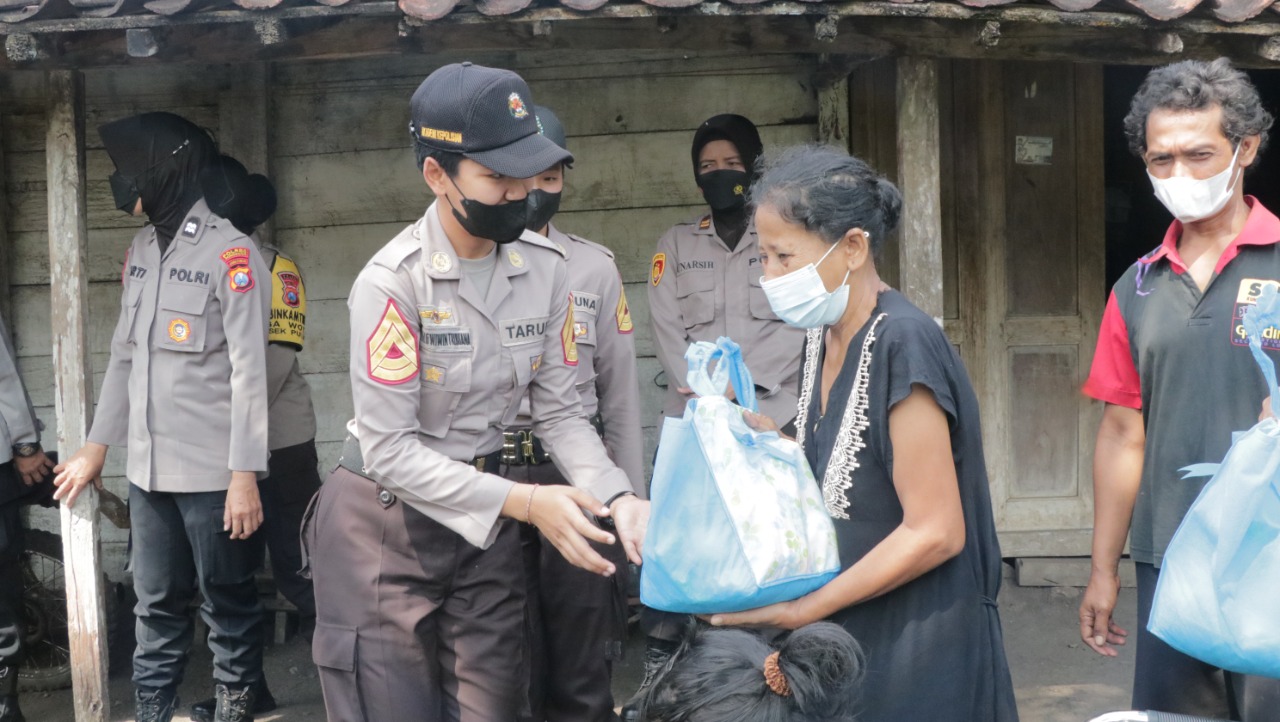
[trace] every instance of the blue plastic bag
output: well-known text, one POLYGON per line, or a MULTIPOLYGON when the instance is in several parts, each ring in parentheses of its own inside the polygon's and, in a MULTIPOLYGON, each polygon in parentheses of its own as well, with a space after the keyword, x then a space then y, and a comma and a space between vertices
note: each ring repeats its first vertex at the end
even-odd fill
MULTIPOLYGON (((1280 679, 1280 420, 1273 416, 1238 434, 1221 465, 1201 464, 1183 469, 1188 477, 1213 475, 1177 529, 1165 554, 1154 598, 1148 629, 1176 649, 1212 665, 1237 672, 1280 679)), ((1275 366, 1260 346, 1263 330, 1280 324, 1280 299, 1274 286, 1267 286, 1255 306, 1246 309, 1243 321, 1251 350, 1266 379, 1274 409, 1280 409, 1275 366)))
POLYGON ((749 428, 742 416, 744 409, 756 410, 754 386, 737 344, 722 336, 716 344, 694 342, 686 353, 689 387, 700 397, 689 401, 682 419, 667 418, 662 429, 651 487, 651 513, 644 543, 640 591, 644 605, 671 612, 706 613, 740 611, 798 598, 824 585, 838 574, 840 567, 834 529, 818 486, 799 446, 774 432, 760 433, 749 428), (723 395, 731 381, 741 407, 723 395))

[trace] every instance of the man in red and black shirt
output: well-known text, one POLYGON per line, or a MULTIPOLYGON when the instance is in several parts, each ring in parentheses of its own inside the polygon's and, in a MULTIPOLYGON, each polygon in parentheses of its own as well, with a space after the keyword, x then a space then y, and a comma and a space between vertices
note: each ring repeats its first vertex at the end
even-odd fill
MULTIPOLYGON (((1182 478, 1179 469, 1194 463, 1221 461, 1230 445, 1232 433, 1254 425, 1268 390, 1248 349, 1241 323, 1242 310, 1256 301, 1264 285, 1280 285, 1280 219, 1243 191, 1243 175, 1265 146, 1272 121, 1247 77, 1221 58, 1213 62, 1188 61, 1152 70, 1133 100, 1125 125, 1131 150, 1145 162, 1156 195, 1176 218, 1159 247, 1135 263, 1114 286, 1103 319, 1097 350, 1084 393, 1107 403, 1094 450, 1095 514, 1091 577, 1080 610, 1082 640, 1101 654, 1113 657, 1128 633, 1111 618, 1118 592, 1118 563, 1128 534, 1138 580, 1138 639, 1133 696, 1133 708, 1251 721, 1274 720, 1280 705, 1280 681, 1224 672, 1176 651, 1146 630, 1163 554, 1179 524, 1206 481, 1182 478)), ((1280 331, 1263 341, 1269 351, 1280 351, 1280 331)))

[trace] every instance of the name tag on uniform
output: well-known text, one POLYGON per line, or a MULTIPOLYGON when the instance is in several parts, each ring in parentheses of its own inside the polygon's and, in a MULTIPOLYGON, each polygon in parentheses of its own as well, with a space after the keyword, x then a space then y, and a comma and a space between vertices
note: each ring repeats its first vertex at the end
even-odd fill
POLYGON ((460 353, 465 352, 469 353, 472 349, 472 338, 469 328, 458 327, 454 328, 440 329, 425 327, 422 331, 421 343, 424 350, 439 353, 460 353))
POLYGON ((503 346, 513 346, 543 340, 546 333, 547 317, 532 317, 519 319, 505 320, 500 322, 499 326, 503 346))
POLYGON ((593 316, 597 316, 601 298, 597 295, 582 291, 574 291, 573 294, 575 314, 584 314, 593 316))

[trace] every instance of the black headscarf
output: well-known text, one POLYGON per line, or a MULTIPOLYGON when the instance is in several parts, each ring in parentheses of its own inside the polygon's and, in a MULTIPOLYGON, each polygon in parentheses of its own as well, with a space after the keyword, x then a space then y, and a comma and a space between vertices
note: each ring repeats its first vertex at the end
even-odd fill
MULTIPOLYGON (((700 178, 699 167, 700 154, 706 145, 717 140, 726 140, 735 146, 744 165, 747 188, 754 177, 755 166, 762 152, 762 144, 758 131, 752 122, 743 116, 734 114, 722 114, 714 116, 703 122, 695 132, 691 150, 692 161, 695 178, 700 178)), ((744 205, 727 210, 712 209, 716 233, 731 249, 735 248, 750 224, 751 214, 744 205)))
POLYGON ((201 171, 218 157, 216 146, 212 139, 204 130, 182 117, 166 112, 150 112, 107 123, 98 129, 104 145, 120 176, 132 181, 142 202, 143 210, 156 230, 162 249, 167 247, 191 208, 204 195, 199 180, 201 171))
POLYGON ((249 173, 242 163, 228 155, 221 155, 200 173, 200 183, 206 202, 214 213, 227 219, 244 235, 249 236, 276 211, 277 197, 273 184, 263 175, 249 173))

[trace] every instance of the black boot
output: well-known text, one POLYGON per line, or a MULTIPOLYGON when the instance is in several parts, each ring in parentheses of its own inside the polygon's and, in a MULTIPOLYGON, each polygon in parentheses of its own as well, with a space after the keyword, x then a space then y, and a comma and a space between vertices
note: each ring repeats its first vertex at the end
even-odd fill
POLYGON ((657 639, 651 637, 647 639, 644 663, 644 677, 642 683, 635 693, 622 707, 621 718, 624 722, 639 722, 641 718, 641 703, 646 693, 655 681, 679 646, 679 642, 675 641, 657 639))
POLYGON ((253 722, 254 714, 255 691, 253 685, 239 689, 231 689, 227 685, 217 684, 215 690, 216 703, 214 717, 214 722, 253 722))
MULTIPOLYGON (((277 709, 278 705, 268 687, 264 676, 254 685, 255 699, 252 711, 254 715, 266 714, 277 709)), ((216 698, 212 697, 196 703, 191 706, 191 722, 213 722, 216 708, 216 698)))
POLYGON ((180 701, 173 689, 166 688, 158 689, 138 688, 135 692, 135 711, 136 722, 171 722, 180 701))
POLYGON ((25 722, 25 719, 19 707, 17 686, 18 678, 18 666, 2 666, 0 670, 0 722, 25 722))

